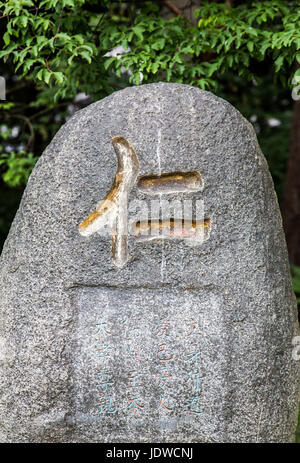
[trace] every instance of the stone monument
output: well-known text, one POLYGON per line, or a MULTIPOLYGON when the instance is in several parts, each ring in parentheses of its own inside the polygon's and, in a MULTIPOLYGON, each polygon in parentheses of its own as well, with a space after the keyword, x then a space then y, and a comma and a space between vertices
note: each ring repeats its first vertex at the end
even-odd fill
POLYGON ((294 440, 299 396, 299 363, 292 357, 293 341, 299 332, 280 213, 271 178, 252 127, 230 104, 210 93, 185 85, 161 83, 124 89, 79 111, 61 128, 38 162, 31 176, 2 253, 0 267, 0 441, 5 442, 289 442, 294 440))

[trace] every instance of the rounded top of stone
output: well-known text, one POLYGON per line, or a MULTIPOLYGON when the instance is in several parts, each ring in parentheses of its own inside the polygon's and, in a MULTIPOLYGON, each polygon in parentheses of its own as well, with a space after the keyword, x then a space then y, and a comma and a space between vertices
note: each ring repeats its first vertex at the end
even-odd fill
MULTIPOLYGON (((248 234, 249 227, 263 229, 267 224, 264 217, 257 219, 261 211, 256 204, 264 204, 263 196, 266 189, 272 190, 266 164, 259 148, 253 128, 231 104, 209 92, 184 84, 160 82, 125 88, 79 111, 63 125, 39 160, 29 180, 21 207, 22 211, 27 210, 27 223, 39 222, 37 234, 42 241, 41 230, 48 237, 50 227, 52 240, 60 239, 61 246, 71 258, 78 274, 69 277, 74 281, 101 281, 105 285, 112 277, 116 284, 152 284, 152 282, 188 285, 195 279, 198 285, 211 284, 211 275, 202 269, 212 268, 212 262, 217 262, 217 252, 220 247, 228 248, 241 237, 248 234), (204 213, 211 230, 211 238, 202 246, 188 247, 184 241, 166 243, 163 248, 165 258, 168 262, 168 269, 163 272, 161 261, 161 246, 153 241, 146 246, 135 242, 134 237, 129 236, 129 252, 131 259, 125 268, 117 274, 110 255, 110 235, 88 239, 78 233, 78 226, 87 218, 99 220, 98 205, 109 193, 114 194, 113 182, 118 173, 118 162, 114 145, 120 142, 134 148, 138 161, 138 176, 144 178, 159 178, 159 192, 152 188, 153 198, 134 183, 129 193, 129 221, 135 220, 137 204, 141 201, 145 204, 159 198, 159 194, 169 194, 167 200, 193 201, 193 205, 205 203, 204 213), (178 188, 178 179, 174 180, 177 172, 184 173, 184 185, 193 185, 194 179, 188 178, 188 173, 197 173, 196 187, 178 188), (183 273, 178 256, 181 252, 188 268, 183 273), (191 276, 187 262, 192 262, 197 271, 191 276), (32 210, 40 211, 38 215, 31 217, 32 210), (167 186, 162 193, 164 179, 167 186)), ((13 229, 22 221, 19 214, 13 229)), ((42 260, 45 254, 41 245, 42 260)))
POLYGON ((156 83, 144 84, 137 86, 132 86, 116 91, 104 98, 90 105, 77 113, 75 114, 81 114, 86 110, 90 110, 97 106, 109 103, 110 101, 115 99, 122 100, 123 98, 152 96, 159 95, 162 97, 170 98, 170 95, 175 93, 180 94, 193 94, 196 98, 213 102, 223 107, 229 108, 236 113, 237 113, 243 118, 245 122, 252 126, 239 112, 238 110, 227 101, 210 92, 187 84, 165 82, 161 81, 156 83))

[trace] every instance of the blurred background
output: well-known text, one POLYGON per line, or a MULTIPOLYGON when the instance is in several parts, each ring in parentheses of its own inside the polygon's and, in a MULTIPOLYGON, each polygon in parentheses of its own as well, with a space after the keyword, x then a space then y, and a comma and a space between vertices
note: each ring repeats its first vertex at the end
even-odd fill
POLYGON ((268 162, 283 217, 295 293, 300 307, 300 84, 300 1, 212 1, 182 0, 145 2, 141 1, 49 0, 38 2, 30 0, 8 0, 0 3, 0 75, 6 80, 6 99, 0 99, 0 246, 1 250, 18 207, 29 176, 37 160, 63 123, 76 112, 91 103, 127 86, 162 81, 186 83, 211 91, 232 103, 253 125, 263 152, 268 162))

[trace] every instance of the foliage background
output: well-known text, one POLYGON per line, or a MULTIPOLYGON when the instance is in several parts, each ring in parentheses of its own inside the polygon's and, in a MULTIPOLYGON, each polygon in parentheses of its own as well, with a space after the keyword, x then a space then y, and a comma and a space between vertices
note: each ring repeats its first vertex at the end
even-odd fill
MULTIPOLYGON (((19 203, 29 175, 36 161, 62 124, 77 110, 126 86, 161 81, 180 82, 210 90, 229 101, 254 125, 260 144, 269 164, 281 208, 283 208, 292 115, 295 103, 291 97, 293 77, 300 78, 300 1, 270 1, 224 0, 207 2, 198 0, 113 2, 106 0, 7 0, 0 2, 0 74, 6 78, 7 100, 0 102, 0 250, 5 239, 19 203)), ((300 305, 300 267, 292 265, 294 288, 300 305)))

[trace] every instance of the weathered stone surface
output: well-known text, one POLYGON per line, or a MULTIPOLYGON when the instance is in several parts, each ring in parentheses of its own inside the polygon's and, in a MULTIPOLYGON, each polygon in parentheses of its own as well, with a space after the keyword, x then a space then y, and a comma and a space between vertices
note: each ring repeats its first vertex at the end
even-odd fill
MULTIPOLYGON (((292 359, 292 339, 299 333, 280 214, 271 178, 251 125, 229 104, 209 93, 184 85, 160 83, 125 89, 76 113, 59 131, 39 161, 31 176, 2 254, 0 266, 0 330, 1 356, 0 379, 0 441, 17 442, 121 442, 125 441, 172 442, 286 442, 294 439, 299 391, 299 361, 292 359), (210 238, 200 245, 187 247, 184 240, 139 242, 129 237, 129 260, 123 268, 117 268, 111 259, 110 236, 80 236, 77 228, 109 190, 118 164, 110 140, 116 136, 123 136, 133 144, 139 159, 140 175, 177 171, 200 171, 204 182, 204 189, 185 196, 204 200, 205 212, 212 222, 210 238)), ((128 199, 146 199, 145 193, 134 187, 128 199)))

